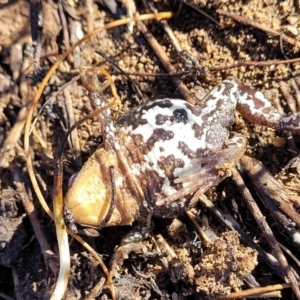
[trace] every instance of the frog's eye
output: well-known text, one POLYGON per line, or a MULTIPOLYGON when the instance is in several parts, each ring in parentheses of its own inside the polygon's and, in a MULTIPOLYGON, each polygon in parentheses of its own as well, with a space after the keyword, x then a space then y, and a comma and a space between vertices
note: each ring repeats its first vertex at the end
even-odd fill
POLYGON ((175 118, 178 122, 182 122, 187 123, 189 121, 188 118, 187 111, 184 109, 177 109, 175 110, 174 110, 173 114, 175 118))

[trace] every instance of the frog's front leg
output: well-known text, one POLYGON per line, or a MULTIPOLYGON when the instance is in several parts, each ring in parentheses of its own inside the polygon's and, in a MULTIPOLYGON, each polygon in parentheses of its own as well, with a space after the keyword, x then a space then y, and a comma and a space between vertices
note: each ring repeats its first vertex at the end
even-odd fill
MULTIPOLYGON (((103 92, 110 86, 110 82, 107 80, 103 82, 99 82, 98 76, 99 72, 95 69, 85 66, 84 62, 80 68, 80 74, 81 80, 84 86, 89 92, 88 96, 92 107, 95 110, 105 106, 109 103, 103 92)), ((108 150, 112 149, 116 142, 115 133, 115 129, 113 121, 111 117, 111 113, 110 109, 107 109, 97 116, 101 126, 101 134, 103 138, 104 148, 108 150)))
POLYGON ((118 277, 118 273, 117 271, 123 263, 124 259, 127 259, 131 252, 136 252, 141 251, 146 253, 146 246, 140 243, 143 239, 148 238, 153 229, 153 224, 151 220, 152 218, 152 214, 148 214, 148 215, 143 222, 141 222, 130 230, 130 232, 123 237, 119 246, 115 250, 112 258, 110 263, 111 267, 110 273, 112 277, 118 277))
MULTIPOLYGON (((210 155, 199 158, 193 160, 199 167, 188 173, 174 180, 175 183, 182 183, 183 188, 164 198, 156 200, 156 205, 161 207, 161 211, 170 209, 173 206, 181 201, 186 201, 185 196, 194 194, 192 198, 188 201, 191 206, 196 202, 200 195, 206 192, 210 188, 217 185, 227 177, 231 176, 230 168, 234 167, 246 150, 247 141, 245 137, 240 135, 236 135, 225 143, 222 148, 210 155)), ((157 211, 160 208, 156 208, 157 211)))

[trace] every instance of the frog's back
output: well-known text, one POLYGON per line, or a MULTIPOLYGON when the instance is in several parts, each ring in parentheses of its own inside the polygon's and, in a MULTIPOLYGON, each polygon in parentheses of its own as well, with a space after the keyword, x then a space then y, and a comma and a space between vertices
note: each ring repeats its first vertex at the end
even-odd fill
MULTIPOLYGON (((157 196, 162 198, 171 195, 183 187, 182 183, 175 183, 174 180, 192 172, 200 167, 202 163, 197 163, 196 160, 204 156, 208 156, 214 152, 213 145, 208 145, 211 127, 203 123, 202 116, 202 109, 198 106, 192 105, 183 100, 175 99, 161 99, 139 106, 120 118, 117 123, 119 140, 124 145, 127 152, 126 155, 131 162, 131 169, 134 175, 138 177, 148 200, 155 204, 157 196)), ((223 131, 222 135, 228 137, 227 129, 220 128, 219 132, 223 131)), ((223 137, 222 144, 225 142, 223 137)))

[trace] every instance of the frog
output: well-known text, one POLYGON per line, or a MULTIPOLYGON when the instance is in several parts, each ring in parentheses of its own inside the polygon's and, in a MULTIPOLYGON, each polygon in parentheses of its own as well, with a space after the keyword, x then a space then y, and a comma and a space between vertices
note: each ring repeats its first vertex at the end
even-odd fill
MULTIPOLYGON (((91 155, 73 181, 64 199, 64 215, 69 228, 74 232, 83 232, 88 235, 97 236, 102 227, 131 225, 138 221, 138 226, 123 238, 120 247, 138 242, 151 232, 151 217, 166 218, 174 218, 197 204, 197 199, 209 189, 217 185, 231 174, 229 170, 236 165, 246 150, 247 140, 245 136, 231 133, 230 129, 234 123, 234 116, 236 111, 249 121, 278 130, 283 130, 296 134, 300 134, 300 115, 285 115, 278 112, 261 92, 249 84, 233 78, 225 80, 218 84, 198 104, 192 104, 182 99, 164 98, 142 103, 117 119, 113 119, 110 109, 106 109, 99 118, 103 140, 102 145, 91 155)), ((108 103, 97 81, 89 91, 89 98, 95 107, 103 107, 108 103)), ((96 82, 98 78, 94 73, 93 77, 96 82)))

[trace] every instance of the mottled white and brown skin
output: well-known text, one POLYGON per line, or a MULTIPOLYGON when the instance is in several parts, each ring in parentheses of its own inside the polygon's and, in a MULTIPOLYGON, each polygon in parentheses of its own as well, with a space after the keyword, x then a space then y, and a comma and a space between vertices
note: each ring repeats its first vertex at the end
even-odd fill
MULTIPOLYGON (((228 128, 234 123, 234 113, 237 109, 245 118, 259 124, 300 134, 300 116, 286 116, 279 114, 262 94, 251 86, 234 79, 224 81, 211 90, 201 102, 201 106, 192 105, 181 99, 159 99, 133 109, 114 124, 110 116, 110 110, 105 111, 101 118, 104 145, 92 155, 83 167, 68 192, 65 201, 67 215, 72 217, 72 221, 84 227, 129 225, 138 220, 143 221, 149 214, 161 217, 171 217, 183 211, 210 187, 216 185, 226 177, 228 166, 234 166, 245 152, 246 138, 240 135, 229 138, 228 128), (113 198, 115 206, 108 220, 103 221, 107 215, 113 198), (111 173, 112 169, 114 175, 113 183, 111 173)), ((100 106, 105 106, 105 99, 97 92, 90 92, 90 98, 100 106)))

